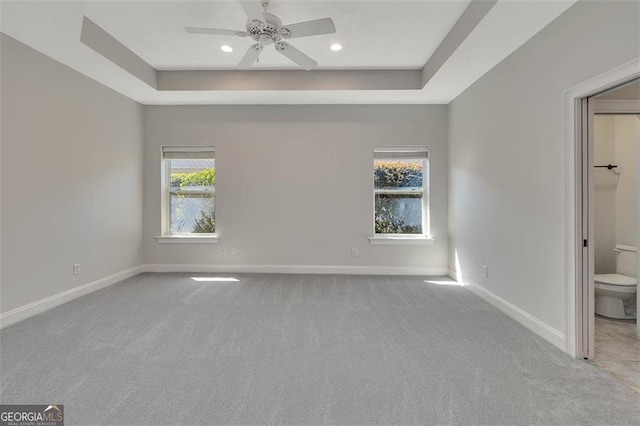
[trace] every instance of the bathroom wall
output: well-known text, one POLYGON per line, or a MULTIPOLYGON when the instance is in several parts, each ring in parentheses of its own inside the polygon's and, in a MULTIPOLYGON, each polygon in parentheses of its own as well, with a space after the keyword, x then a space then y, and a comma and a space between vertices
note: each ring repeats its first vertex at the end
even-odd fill
MULTIPOLYGON (((616 266, 616 259, 614 250, 616 243, 616 188, 619 175, 615 172, 597 167, 594 171, 594 184, 595 188, 594 197, 595 221, 595 273, 614 273, 616 266)), ((594 125, 594 164, 599 165, 616 164, 615 139, 615 115, 596 115, 594 125)))
MULTIPOLYGON (((638 162, 637 119, 636 115, 601 115, 595 117, 594 162, 597 165, 615 164, 619 167, 613 171, 600 168, 594 170, 595 190, 595 269, 596 273, 610 273, 616 271, 616 256, 613 250, 616 244, 638 246, 638 162)), ((637 270, 617 271, 630 275, 636 275, 637 270)))
POLYGON ((615 141, 615 160, 620 174, 616 189, 616 204, 615 208, 616 238, 618 244, 637 246, 638 242, 638 160, 637 116, 633 115, 621 115, 612 117, 614 121, 615 141))
MULTIPOLYGON (((616 189, 615 223, 616 231, 616 243, 620 244, 637 247, 638 243, 638 154, 637 117, 633 115, 614 116, 615 146, 615 159, 620 174, 616 189)), ((618 272, 628 275, 637 276, 638 266, 636 262, 629 266, 629 262, 618 263, 618 272)))

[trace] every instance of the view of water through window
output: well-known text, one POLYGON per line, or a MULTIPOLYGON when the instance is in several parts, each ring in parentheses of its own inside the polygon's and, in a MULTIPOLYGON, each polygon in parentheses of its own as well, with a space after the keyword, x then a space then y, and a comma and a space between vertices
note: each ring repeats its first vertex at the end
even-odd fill
POLYGON ((215 159, 171 159, 170 164, 170 227, 171 233, 215 233, 215 159))

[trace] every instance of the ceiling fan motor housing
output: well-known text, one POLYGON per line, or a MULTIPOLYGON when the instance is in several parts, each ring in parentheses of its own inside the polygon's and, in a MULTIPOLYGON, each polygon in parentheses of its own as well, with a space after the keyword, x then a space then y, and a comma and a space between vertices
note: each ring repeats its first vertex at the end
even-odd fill
POLYGON ((263 45, 273 44, 278 42, 284 38, 288 38, 291 34, 290 30, 282 26, 281 20, 275 15, 268 13, 264 13, 266 23, 259 20, 251 20, 247 22, 247 31, 250 38, 263 45))

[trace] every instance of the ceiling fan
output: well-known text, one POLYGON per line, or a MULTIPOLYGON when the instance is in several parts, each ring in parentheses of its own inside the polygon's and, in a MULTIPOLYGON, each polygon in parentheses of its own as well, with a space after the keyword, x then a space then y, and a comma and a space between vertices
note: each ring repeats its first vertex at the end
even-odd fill
POLYGON ((203 34, 248 37, 257 42, 250 47, 238 65, 241 69, 249 67, 257 61, 264 47, 270 45, 274 45, 275 50, 306 70, 312 70, 318 65, 316 61, 291 45, 284 40, 318 35, 336 33, 336 28, 331 18, 320 19, 302 22, 284 26, 278 17, 266 11, 270 3, 266 0, 261 3, 263 11, 255 0, 245 0, 240 3, 248 18, 246 25, 246 31, 208 28, 185 27, 186 32, 196 34, 203 34))

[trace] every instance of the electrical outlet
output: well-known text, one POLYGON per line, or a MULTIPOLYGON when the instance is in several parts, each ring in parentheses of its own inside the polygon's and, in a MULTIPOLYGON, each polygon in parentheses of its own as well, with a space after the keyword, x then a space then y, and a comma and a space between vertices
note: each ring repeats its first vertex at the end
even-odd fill
POLYGON ((482 276, 486 278, 489 276, 489 269, 487 265, 484 265, 482 268, 482 276))
POLYGON ((351 251, 351 256, 354 257, 358 257, 358 249, 356 248, 352 248, 351 251))
POLYGON ((222 247, 220 250, 220 254, 222 255, 226 255, 226 248, 222 247))
POLYGON ((237 250, 236 248, 232 248, 231 254, 234 256, 238 255, 237 254, 237 250))
POLYGON ((80 264, 74 264, 73 267, 73 275, 79 275, 80 273, 80 264))

